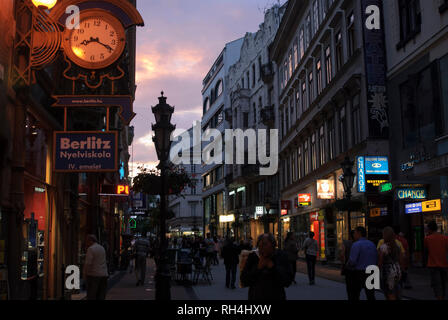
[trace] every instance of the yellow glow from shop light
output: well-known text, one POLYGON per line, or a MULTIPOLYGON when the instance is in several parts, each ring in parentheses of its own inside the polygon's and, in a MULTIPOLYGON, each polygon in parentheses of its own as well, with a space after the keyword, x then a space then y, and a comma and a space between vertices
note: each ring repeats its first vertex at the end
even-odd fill
POLYGON ((81 48, 77 47, 73 47, 73 49, 72 49, 75 55, 81 58, 85 57, 84 56, 84 52, 81 48))
POLYGON ((32 2, 36 7, 43 6, 47 8, 47 9, 51 9, 56 5, 57 1, 58 0, 32 0, 32 2))

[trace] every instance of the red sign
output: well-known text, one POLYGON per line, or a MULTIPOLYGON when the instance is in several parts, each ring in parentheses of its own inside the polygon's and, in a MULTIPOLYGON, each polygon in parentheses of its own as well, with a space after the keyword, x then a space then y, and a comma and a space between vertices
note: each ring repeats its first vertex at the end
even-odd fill
POLYGON ((311 194, 299 194, 298 197, 298 202, 299 206, 310 206, 311 204, 311 194))
POLYGON ((281 209, 284 210, 291 210, 291 201, 289 200, 287 201, 281 201, 281 209))
POLYGON ((118 185, 117 188, 117 194, 120 195, 129 195, 129 186, 122 185, 118 185))
POLYGON ((310 223, 312 223, 318 221, 319 221, 319 212, 314 212, 310 214, 310 223))
POLYGON ((288 215, 288 210, 283 209, 282 211, 281 209, 281 216, 285 216, 288 215))

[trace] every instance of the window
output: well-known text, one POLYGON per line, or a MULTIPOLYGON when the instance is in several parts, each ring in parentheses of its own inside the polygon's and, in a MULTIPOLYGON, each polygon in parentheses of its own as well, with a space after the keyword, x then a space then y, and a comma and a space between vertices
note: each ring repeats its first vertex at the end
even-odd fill
POLYGON ((244 76, 241 81, 242 81, 242 87, 244 90, 245 86, 245 83, 244 76))
POLYGON ((313 17, 314 21, 313 36, 316 34, 319 28, 320 23, 319 8, 319 0, 315 0, 313 4, 313 17))
POLYGON ((203 112, 204 114, 208 111, 209 107, 209 100, 207 97, 205 101, 204 100, 203 108, 203 112))
POLYGON ((442 97, 441 101, 442 101, 443 122, 444 126, 443 130, 443 134, 448 134, 448 55, 445 56, 445 57, 440 60, 440 77, 442 92, 442 97))
POLYGON ((222 109, 218 112, 217 119, 217 125, 218 125, 224 121, 224 114, 223 107, 220 108, 222 109))
POLYGON ((342 39, 342 35, 340 31, 336 34, 335 44, 336 42, 336 72, 339 72, 342 67, 343 63, 343 54, 342 39))
POLYGON ((360 143, 362 139, 361 125, 360 106, 360 97, 361 96, 357 95, 353 98, 352 103, 352 124, 353 140, 353 144, 356 145, 360 143))
POLYGON ((348 48, 348 55, 351 57, 354 53, 356 47, 355 30, 354 21, 354 18, 355 20, 353 11, 349 16, 348 19, 347 24, 348 48))
POLYGON ((250 76, 249 71, 247 71, 246 76, 247 84, 247 88, 250 89, 250 76))
POLYGON ((308 76, 309 94, 309 105, 311 106, 312 103, 314 99, 314 86, 313 75, 313 71, 311 71, 308 76))
POLYGON ((288 61, 288 82, 289 80, 292 76, 293 70, 293 56, 292 51, 289 52, 288 61))
POLYGON ((287 185, 290 185, 291 183, 291 160, 289 156, 287 159, 287 185))
POLYGON ((421 30, 421 25, 420 0, 399 0, 400 29, 400 42, 397 46, 397 49, 403 48, 405 44, 416 36, 421 30))
POLYGON ((312 169, 313 171, 317 169, 318 167, 318 161, 317 148, 317 144, 316 135, 317 134, 313 133, 311 139, 311 149, 312 165, 312 169))
POLYGON ((298 45, 297 38, 294 43, 294 44, 293 48, 294 52, 293 69, 295 70, 298 66, 299 62, 298 51, 298 45))
POLYGON ((290 110, 290 117, 291 127, 293 126, 295 121, 294 120, 295 116, 294 118, 294 98, 292 95, 289 100, 290 110))
POLYGON ((347 151, 348 144, 347 141, 347 129, 346 112, 345 107, 346 106, 342 107, 339 113, 340 133, 340 152, 343 153, 343 152, 347 151))
POLYGON ((307 98, 307 92, 305 79, 302 83, 302 105, 303 111, 306 111, 308 109, 307 98))
POLYGON ((254 126, 256 125, 257 121, 257 116, 256 105, 257 104, 253 103, 253 122, 254 126))
POLYGON ((303 26, 300 30, 299 40, 300 52, 300 59, 302 59, 304 55, 305 48, 304 35, 304 30, 303 26))
POLYGON ((297 167, 298 179, 301 179, 303 176, 303 166, 302 151, 302 147, 300 146, 297 150, 297 167))
POLYGON ((310 44, 312 37, 312 29, 311 16, 309 13, 308 16, 306 18, 306 32, 305 47, 308 48, 310 44))
POLYGON ((287 131, 288 132, 290 128, 290 121, 289 108, 287 104, 284 109, 285 114, 285 118, 287 131))
POLYGON ((243 126, 246 130, 249 126, 249 114, 248 112, 244 112, 243 115, 243 126))
POLYGON ((439 85, 432 81, 430 66, 422 71, 415 77, 415 81, 409 81, 403 84, 400 88, 403 130, 404 147, 407 148, 413 147, 417 144, 434 140, 436 135, 436 121, 434 100, 434 93, 433 88, 439 85))
POLYGON ((252 66, 252 87, 255 87, 256 81, 256 68, 254 63, 252 66))
POLYGON ((292 174, 293 182, 296 182, 297 180, 297 172, 296 168, 297 164, 297 154, 295 149, 292 154, 291 164, 292 170, 292 174))
POLYGON ((325 52, 326 73, 326 77, 327 85, 331 83, 332 77, 332 67, 331 52, 331 48, 332 47, 328 46, 325 52))
POLYGON ((221 95, 223 91, 223 82, 221 81, 219 81, 217 85, 215 90, 216 90, 215 96, 217 99, 220 95, 221 97, 221 95))
POLYGON ((321 60, 319 59, 316 64, 317 80, 317 94, 319 95, 322 91, 322 73, 321 60))
POLYGON ((290 76, 288 62, 289 62, 288 57, 286 61, 285 59, 284 66, 285 78, 285 82, 284 86, 286 87, 287 83, 289 80, 290 76))
POLYGON ((284 77, 283 68, 281 65, 279 69, 279 73, 280 89, 283 90, 284 88, 284 77))
POLYGON ((298 120, 301 117, 302 113, 302 107, 300 101, 300 92, 298 88, 295 93, 296 105, 297 113, 296 115, 298 120))
POLYGON ((332 118, 327 121, 328 138, 329 150, 328 156, 329 154, 329 160, 333 160, 335 157, 335 134, 334 119, 332 118))
POLYGON ((319 130, 319 150, 320 162, 320 166, 324 165, 326 161, 325 146, 325 139, 324 130, 324 126, 322 125, 319 130))
POLYGON ((261 79, 262 69, 262 58, 260 55, 258 58, 258 68, 259 72, 258 75, 259 73, 258 81, 262 80, 261 79))
POLYGON ((308 145, 309 143, 307 138, 304 143, 304 164, 305 176, 309 174, 310 172, 310 162, 309 145, 308 145))

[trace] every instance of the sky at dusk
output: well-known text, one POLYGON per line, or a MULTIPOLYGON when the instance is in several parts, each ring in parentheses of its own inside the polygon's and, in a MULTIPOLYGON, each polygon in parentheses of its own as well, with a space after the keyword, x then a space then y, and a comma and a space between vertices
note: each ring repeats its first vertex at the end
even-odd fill
POLYGON ((131 175, 135 175, 137 165, 153 166, 158 163, 152 139, 151 124, 155 122, 150 107, 156 105, 162 89, 168 98, 168 103, 176 107, 172 122, 179 129, 189 129, 194 121, 202 119, 202 81, 226 43, 244 36, 246 32, 256 32, 264 17, 263 11, 278 2, 274 0, 138 0, 137 7, 145 22, 145 27, 139 27, 137 34, 137 89, 134 110, 137 114, 132 123, 135 128, 135 136, 132 151, 131 175))

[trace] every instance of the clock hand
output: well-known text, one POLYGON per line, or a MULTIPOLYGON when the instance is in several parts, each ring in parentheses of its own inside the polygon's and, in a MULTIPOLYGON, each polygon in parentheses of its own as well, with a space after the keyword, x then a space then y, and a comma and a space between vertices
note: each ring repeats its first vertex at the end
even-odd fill
POLYGON ((108 52, 112 52, 113 50, 113 48, 108 45, 101 42, 100 42, 98 38, 97 39, 98 40, 97 42, 102 45, 107 49, 110 51, 108 52))
POLYGON ((84 40, 79 44, 87 46, 89 43, 94 42, 98 42, 98 38, 94 39, 93 37, 90 37, 90 40, 84 40))

